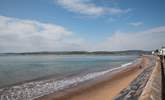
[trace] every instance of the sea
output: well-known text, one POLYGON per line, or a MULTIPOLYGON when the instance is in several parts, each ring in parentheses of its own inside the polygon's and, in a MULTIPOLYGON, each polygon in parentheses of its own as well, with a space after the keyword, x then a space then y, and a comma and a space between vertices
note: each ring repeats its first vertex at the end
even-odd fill
POLYGON ((4 55, 0 56, 0 100, 32 100, 39 97, 43 96, 68 87, 71 85, 79 84, 79 83, 83 82, 99 77, 116 69, 127 66, 127 65, 131 64, 139 58, 139 55, 52 55, 48 54, 50 55, 4 55))

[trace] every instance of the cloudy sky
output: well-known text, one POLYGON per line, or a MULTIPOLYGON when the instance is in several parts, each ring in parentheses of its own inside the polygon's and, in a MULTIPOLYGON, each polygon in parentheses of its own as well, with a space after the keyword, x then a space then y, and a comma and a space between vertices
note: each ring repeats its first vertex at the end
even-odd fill
POLYGON ((165 5, 164 7, 165 1, 163 0, 0 0, 0 53, 5 52, 22 52, 45 51, 61 51, 82 50, 91 51, 104 50, 108 51, 115 50, 128 50, 132 49, 145 50, 152 50, 160 47, 165 45, 165 5))

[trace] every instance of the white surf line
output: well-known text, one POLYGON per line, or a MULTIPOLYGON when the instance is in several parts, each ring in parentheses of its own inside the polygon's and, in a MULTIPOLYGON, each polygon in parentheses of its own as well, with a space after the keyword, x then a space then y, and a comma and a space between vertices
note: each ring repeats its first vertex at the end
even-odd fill
POLYGON ((132 64, 133 64, 134 61, 121 65, 121 67, 119 67, 111 69, 104 71, 89 73, 85 75, 81 76, 77 76, 69 78, 69 79, 55 80, 49 80, 34 82, 25 83, 21 85, 15 86, 10 87, 6 89, 0 89, 0 91, 3 91, 2 95, 0 96, 1 100, 32 100, 36 98, 41 97, 48 94, 64 89, 72 85, 76 85, 77 84, 85 81, 90 80, 103 75, 112 71, 117 70, 123 68, 125 68, 132 64))
POLYGON ((111 69, 109 70, 112 71, 124 68, 128 67, 130 65, 134 64, 135 61, 139 60, 141 59, 137 59, 137 60, 130 62, 123 64, 119 67, 111 69))

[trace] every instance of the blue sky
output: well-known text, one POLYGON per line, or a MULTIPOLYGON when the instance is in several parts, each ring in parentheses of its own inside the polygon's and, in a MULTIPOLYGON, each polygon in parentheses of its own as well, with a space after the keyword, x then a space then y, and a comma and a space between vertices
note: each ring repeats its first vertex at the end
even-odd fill
POLYGON ((1 23, 0 28, 0 41, 1 41, 0 45, 1 49, 0 52, 14 52, 37 51, 50 51, 73 50, 110 50, 117 50, 138 49, 151 50, 159 47, 165 44, 165 40, 165 19, 164 21, 165 15, 165 5, 164 7, 165 1, 163 0, 0 0, 0 19, 1 23), (52 28, 46 28, 46 26, 51 24, 54 30, 51 31, 52 28), (63 28, 59 30, 55 29, 58 27, 63 28), (144 38, 145 35, 150 36, 144 38), (31 29, 33 25, 34 30, 31 29), (42 39, 35 39, 39 37, 42 39), (135 38, 139 36, 139 39, 135 38), (12 40, 8 40, 9 37, 12 40), (13 31, 13 26, 15 28, 13 31), (32 39, 34 39, 31 43, 32 39), (24 31, 21 30, 28 30, 24 31), (43 33, 44 35, 40 34, 43 33), (26 40, 26 42, 23 41, 26 40))

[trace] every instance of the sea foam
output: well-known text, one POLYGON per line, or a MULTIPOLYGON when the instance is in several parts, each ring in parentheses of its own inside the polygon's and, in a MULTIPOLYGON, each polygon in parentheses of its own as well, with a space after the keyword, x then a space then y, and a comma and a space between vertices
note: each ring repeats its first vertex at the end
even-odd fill
POLYGON ((60 80, 52 80, 54 79, 40 81, 30 82, 15 86, 13 86, 5 88, 0 89, 0 100, 32 100, 39 97, 52 93, 57 91, 62 90, 71 86, 74 85, 74 86, 82 82, 93 79, 100 76, 107 74, 109 72, 123 68, 124 68, 132 64, 134 62, 130 62, 125 64, 124 64, 119 67, 111 69, 98 72, 88 73, 84 75, 72 77, 60 80))

